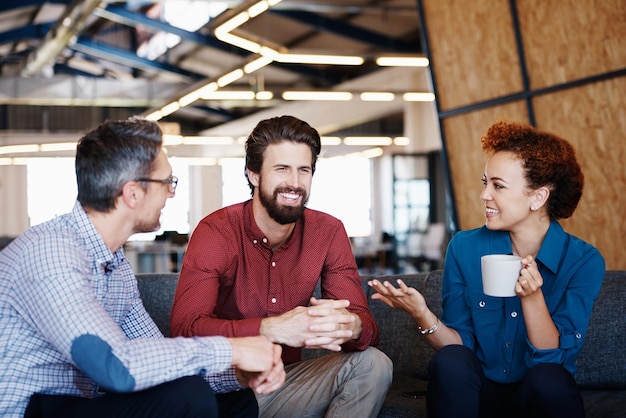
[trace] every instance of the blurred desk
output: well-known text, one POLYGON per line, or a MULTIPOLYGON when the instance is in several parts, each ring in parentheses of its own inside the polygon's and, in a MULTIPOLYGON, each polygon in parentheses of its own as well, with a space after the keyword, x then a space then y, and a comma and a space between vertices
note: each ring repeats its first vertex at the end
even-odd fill
POLYGON ((124 252, 135 273, 162 273, 179 272, 181 268, 183 256, 187 246, 172 245, 166 242, 151 242, 147 243, 139 242, 130 242, 125 245, 124 252))
POLYGON ((365 243, 363 244, 354 244, 352 248, 355 259, 360 270, 366 273, 373 274, 383 274, 387 271, 388 257, 387 258, 388 253, 394 251, 394 247, 393 243, 365 243))

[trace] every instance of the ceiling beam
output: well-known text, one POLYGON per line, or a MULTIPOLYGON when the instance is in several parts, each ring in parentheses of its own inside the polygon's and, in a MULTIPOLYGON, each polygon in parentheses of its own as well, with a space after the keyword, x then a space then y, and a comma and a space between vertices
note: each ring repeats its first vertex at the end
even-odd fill
POLYGON ((238 48, 234 48, 211 35, 204 35, 200 31, 192 32, 176 27, 166 22, 148 17, 143 13, 131 11, 125 7, 117 5, 110 4, 103 8, 99 8, 94 11, 94 14, 105 19, 135 28, 140 25, 153 31, 161 31, 176 35, 187 41, 195 43, 199 45, 216 49, 233 54, 238 55, 244 58, 250 54, 238 48))
MULTIPOLYGON (((124 7, 117 5, 107 5, 107 8, 99 8, 94 11, 94 14, 111 21, 135 28, 140 25, 155 31, 162 31, 180 36, 183 40, 239 56, 243 59, 247 59, 252 54, 239 48, 234 48, 230 45, 219 40, 212 34, 202 34, 200 31, 192 32, 179 28, 162 21, 148 17, 143 13, 132 11, 124 7)), ((271 65, 293 73, 306 78, 315 80, 324 85, 330 85, 335 84, 341 81, 341 76, 335 74, 327 68, 322 69, 315 67, 301 65, 285 64, 273 62, 271 65)))
POLYGON ((362 43, 371 45, 373 49, 382 49, 391 52, 414 53, 419 52, 419 46, 389 37, 380 34, 351 24, 347 20, 333 19, 311 12, 300 10, 288 10, 282 9, 269 9, 269 13, 286 17, 312 27, 318 31, 327 32, 362 43))
POLYGON ((29 55, 21 72, 22 76, 27 77, 37 75, 47 66, 51 66, 63 49, 67 47, 82 29, 85 22, 92 12, 99 4, 101 0, 75 0, 66 10, 51 30, 45 36, 43 42, 34 49, 29 55))
POLYGON ((53 25, 53 23, 46 23, 42 24, 34 24, 26 25, 0 33, 0 45, 9 43, 16 42, 27 39, 36 39, 43 38, 53 25))
POLYGON ((0 12, 10 11, 16 9, 29 7, 36 6, 40 6, 46 3, 66 4, 66 5, 70 4, 73 0, 3 0, 0 3, 0 12))
POLYGON ((127 51, 102 42, 96 42, 90 39, 84 38, 79 38, 70 48, 76 51, 101 59, 109 61, 132 68, 139 69, 146 71, 161 71, 177 75, 189 81, 197 81, 205 78, 206 76, 179 68, 179 67, 162 62, 151 60, 137 56, 134 51, 127 51))

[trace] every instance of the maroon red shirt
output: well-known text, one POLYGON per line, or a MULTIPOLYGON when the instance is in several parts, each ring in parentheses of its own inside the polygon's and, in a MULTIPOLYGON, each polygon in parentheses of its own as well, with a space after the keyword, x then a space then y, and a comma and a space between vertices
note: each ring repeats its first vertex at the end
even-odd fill
MULTIPOLYGON (((321 277, 322 297, 328 299, 346 299, 350 301, 349 311, 359 316, 362 322, 362 333, 358 340, 348 342, 343 345, 344 351, 361 350, 378 343, 379 337, 377 325, 369 309, 348 237, 341 221, 327 214, 307 208, 297 222, 290 238, 279 248, 274 251, 266 244, 267 240, 254 221, 251 200, 221 209, 205 217, 198 225, 192 235, 185 254, 171 314, 171 336, 198 336, 221 335, 228 337, 259 336, 261 320, 266 317, 277 316, 298 306, 307 306, 317 283, 321 277)), ((301 359, 301 348, 283 347, 283 361, 287 364, 301 359)))

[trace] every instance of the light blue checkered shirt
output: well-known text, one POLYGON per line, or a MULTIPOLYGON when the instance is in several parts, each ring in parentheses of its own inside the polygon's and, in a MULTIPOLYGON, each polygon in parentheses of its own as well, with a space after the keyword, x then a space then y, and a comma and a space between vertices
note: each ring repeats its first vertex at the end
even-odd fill
POLYGON ((72 212, 31 228, 25 232, 0 252, 0 417, 22 417, 31 395, 35 393, 76 395, 87 397, 97 396, 99 386, 123 387, 130 391, 137 391, 188 375, 202 374, 217 393, 240 389, 234 370, 231 366, 232 350, 224 337, 183 338, 164 338, 145 310, 140 299, 134 274, 121 248, 112 254, 78 202, 72 212), (96 346, 109 348, 119 373, 109 372, 102 351, 85 349, 88 345, 76 343, 78 337, 100 343, 96 346))

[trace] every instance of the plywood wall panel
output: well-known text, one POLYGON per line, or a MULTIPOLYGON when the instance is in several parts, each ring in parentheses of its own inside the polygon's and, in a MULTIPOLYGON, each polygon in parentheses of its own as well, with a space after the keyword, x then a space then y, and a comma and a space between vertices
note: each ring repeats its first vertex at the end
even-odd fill
POLYGON ((595 245, 601 252, 610 266, 624 266, 623 250, 626 246, 626 164, 626 102, 623 98, 626 87, 626 78, 623 77, 567 90, 553 94, 537 97, 534 101, 538 127, 556 133, 569 140, 575 148, 585 177, 585 187, 580 204, 573 216, 562 223, 569 232, 595 245))
POLYGON ((527 123, 528 119, 525 104, 521 102, 515 102, 507 105, 486 109, 448 118, 444 122, 444 129, 455 197, 460 229, 469 229, 484 225, 484 205, 480 199, 482 188, 481 180, 486 160, 486 156, 482 150, 480 139, 494 122, 501 119, 527 123))
POLYGON ((424 2, 425 17, 430 38, 436 41, 431 42, 430 54, 432 58, 432 64, 437 78, 444 81, 437 84, 438 102, 441 110, 447 110, 491 99, 505 94, 518 92, 522 90, 521 74, 508 0, 474 0, 470 2, 463 0, 439 0, 424 2))
POLYGON ((460 230, 476 227, 483 223, 483 208, 479 198, 481 184, 479 180, 484 168, 485 157, 480 146, 480 137, 494 120, 501 118, 522 121, 533 120, 539 128, 554 132, 570 140, 577 150, 586 179, 582 201, 571 219, 562 222, 566 230, 596 246, 603 253, 609 269, 626 269, 626 258, 622 253, 626 245, 626 103, 626 77, 622 73, 626 66, 626 0, 519 0, 511 2, 504 0, 457 1, 453 0, 421 0, 428 37, 434 84, 440 112, 439 116, 450 173, 460 230), (517 91, 523 91, 529 102, 521 101, 484 108, 478 105, 490 98, 504 99, 517 91), (518 50, 514 42, 515 15, 509 6, 515 5, 525 59, 517 59, 518 50), (521 81, 525 69, 531 83, 525 91, 521 81), (579 85, 569 84, 576 80, 585 82, 579 85), (544 88, 555 89, 547 95, 544 88))
POLYGON ((536 89, 563 83, 617 70, 623 69, 626 64, 626 1, 622 0, 583 1, 579 0, 518 0, 517 6, 531 89, 536 89))

